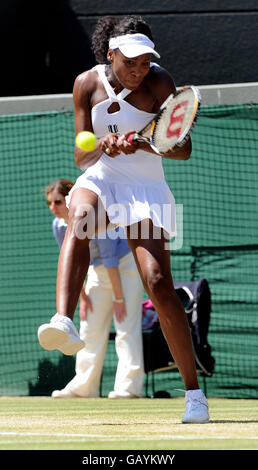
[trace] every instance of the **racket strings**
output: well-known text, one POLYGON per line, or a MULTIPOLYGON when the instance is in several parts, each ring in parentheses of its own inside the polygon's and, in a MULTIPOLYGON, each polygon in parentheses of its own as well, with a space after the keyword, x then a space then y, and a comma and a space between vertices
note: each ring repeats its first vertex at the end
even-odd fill
POLYGON ((158 149, 161 152, 165 153, 175 148, 175 146, 179 147, 183 145, 188 137, 193 127, 197 117, 200 105, 200 98, 198 95, 197 91, 193 90, 190 88, 178 93, 174 98, 168 101, 157 117, 154 128, 152 130, 152 139, 154 144, 158 149))

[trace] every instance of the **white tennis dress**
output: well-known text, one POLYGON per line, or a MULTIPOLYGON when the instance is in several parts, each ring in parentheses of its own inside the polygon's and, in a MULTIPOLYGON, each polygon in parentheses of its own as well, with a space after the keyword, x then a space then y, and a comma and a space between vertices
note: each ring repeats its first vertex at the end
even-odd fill
MULTIPOLYGON (((138 149, 135 154, 127 155, 123 153, 112 159, 104 153, 96 163, 90 167, 78 178, 67 199, 68 206, 74 190, 79 187, 89 189, 96 193, 100 198, 108 215, 110 222, 115 225, 128 226, 147 218, 152 219, 154 226, 161 227, 172 237, 176 235, 176 219, 175 200, 165 180, 161 157, 138 149)), ((98 65, 93 68, 98 72, 109 98, 93 106, 91 113, 93 130, 97 137, 101 138, 109 133, 123 134, 129 131, 139 131, 153 118, 154 114, 143 111, 133 106, 124 99, 132 91, 124 88, 117 96, 109 83, 105 74, 105 65, 98 65), (108 110, 113 102, 119 103, 120 110, 114 113, 109 113, 108 110)))

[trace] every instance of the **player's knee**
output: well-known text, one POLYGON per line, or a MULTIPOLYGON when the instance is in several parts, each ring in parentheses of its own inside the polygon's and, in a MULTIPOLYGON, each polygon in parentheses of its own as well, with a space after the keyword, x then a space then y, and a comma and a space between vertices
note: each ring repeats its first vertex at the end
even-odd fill
POLYGON ((157 272, 153 271, 155 272, 149 272, 147 278, 146 282, 148 290, 151 293, 152 297, 157 298, 158 301, 160 299, 159 298, 163 296, 163 294, 168 292, 169 287, 171 284, 171 280, 169 279, 159 271, 157 272))

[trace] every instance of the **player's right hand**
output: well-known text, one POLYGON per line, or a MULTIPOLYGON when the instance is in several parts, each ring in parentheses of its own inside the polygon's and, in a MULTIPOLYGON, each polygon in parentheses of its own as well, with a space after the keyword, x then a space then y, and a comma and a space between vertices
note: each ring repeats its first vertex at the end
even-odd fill
POLYGON ((90 297, 84 293, 84 295, 81 295, 80 300, 80 305, 79 310, 80 320, 85 321, 87 320, 88 314, 89 311, 93 311, 92 303, 90 297))
POLYGON ((99 140, 99 148, 110 157, 113 158, 117 156, 121 153, 121 151, 117 145, 118 138, 118 134, 109 134, 99 140))

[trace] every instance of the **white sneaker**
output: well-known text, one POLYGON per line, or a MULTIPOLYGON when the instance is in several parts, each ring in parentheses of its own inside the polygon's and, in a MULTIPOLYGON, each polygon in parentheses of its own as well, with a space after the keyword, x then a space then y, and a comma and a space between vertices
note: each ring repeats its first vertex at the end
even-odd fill
POLYGON ((38 329, 38 337, 40 344, 44 349, 49 350, 60 350, 63 354, 67 355, 71 355, 75 354, 85 346, 85 344, 80 338, 77 330, 74 324, 70 318, 64 316, 57 313, 51 319, 50 323, 41 325, 38 329))
POLYGON ((127 399, 140 398, 136 395, 132 394, 128 392, 118 392, 112 391, 108 393, 108 398, 115 399, 127 399))
POLYGON ((209 415, 208 402, 202 390, 198 389, 196 390, 190 390, 186 391, 185 397, 186 409, 185 413, 182 419, 182 423, 209 423, 209 415))
POLYGON ((78 395, 76 395, 70 391, 66 390, 67 389, 64 389, 60 390, 54 390, 51 395, 54 398, 78 398, 78 395))

